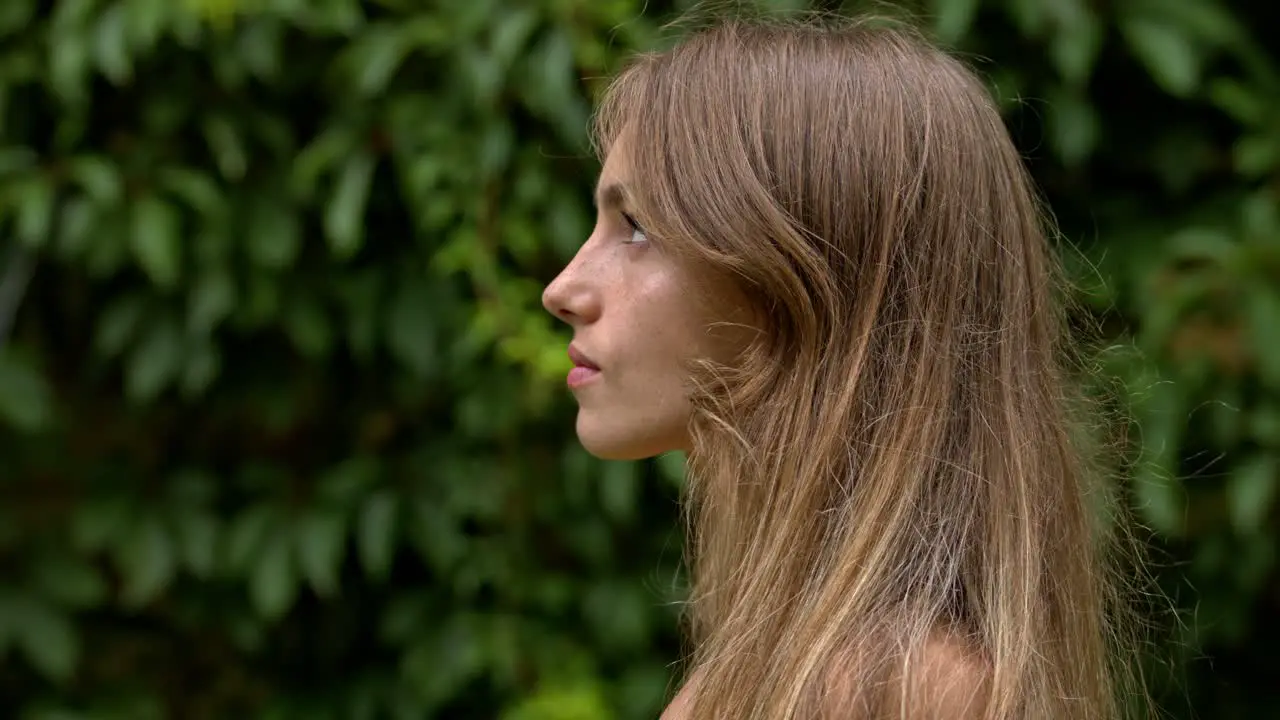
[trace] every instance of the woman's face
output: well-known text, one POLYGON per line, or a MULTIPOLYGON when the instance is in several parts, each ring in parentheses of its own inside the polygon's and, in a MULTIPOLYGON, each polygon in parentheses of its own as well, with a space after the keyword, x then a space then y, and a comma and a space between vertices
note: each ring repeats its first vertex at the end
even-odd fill
POLYGON ((542 302, 547 310, 573 327, 574 335, 570 350, 576 366, 567 381, 580 406, 575 430, 587 451, 604 459, 640 459, 673 450, 689 451, 689 362, 698 358, 729 362, 742 344, 741 333, 710 329, 711 323, 730 317, 713 318, 708 307, 738 308, 742 303, 725 302, 737 294, 728 283, 710 283, 668 253, 638 225, 627 199, 628 177, 625 147, 617 142, 605 161, 596 191, 597 218, 593 231, 568 265, 545 289, 542 302))

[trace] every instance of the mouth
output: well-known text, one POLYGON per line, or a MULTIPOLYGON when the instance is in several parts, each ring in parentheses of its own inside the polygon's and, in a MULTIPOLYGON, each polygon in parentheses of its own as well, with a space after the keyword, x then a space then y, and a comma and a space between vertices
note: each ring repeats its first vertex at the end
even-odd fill
POLYGON ((573 369, 569 371, 566 381, 570 388, 577 388, 597 378, 600 373, 600 368, 587 356, 571 344, 568 349, 569 356, 574 365, 573 369))
POLYGON ((588 356, 583 353, 574 345, 570 345, 568 349, 568 354, 575 367, 587 368, 598 372, 601 368, 591 360, 588 356))

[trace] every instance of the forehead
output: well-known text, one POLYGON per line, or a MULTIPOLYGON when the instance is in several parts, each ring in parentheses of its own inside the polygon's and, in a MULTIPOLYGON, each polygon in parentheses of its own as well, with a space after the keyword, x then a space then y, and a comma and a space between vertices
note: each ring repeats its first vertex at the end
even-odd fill
POLYGON ((630 169, 630 163, 627 145, 621 137, 612 143, 607 152, 598 181, 597 189, 603 188, 613 185, 625 185, 629 181, 630 169))

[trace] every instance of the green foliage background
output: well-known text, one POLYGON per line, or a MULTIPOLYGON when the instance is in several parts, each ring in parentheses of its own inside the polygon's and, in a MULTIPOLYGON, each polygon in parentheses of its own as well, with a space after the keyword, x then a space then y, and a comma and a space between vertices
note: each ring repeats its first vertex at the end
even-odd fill
MULTIPOLYGON (((0 716, 29 720, 485 718, 560 720, 656 717, 668 693, 678 642, 680 457, 639 464, 596 462, 573 443, 571 401, 561 389, 566 336, 539 307, 539 291, 588 233, 594 164, 584 138, 592 97, 624 56, 662 41, 661 23, 687 4, 633 0, 382 0, 5 0, 0 6, 0 716)), ((1158 653, 1155 690, 1170 717, 1232 718, 1280 716, 1280 696, 1268 670, 1280 632, 1275 499, 1280 459, 1280 58, 1270 40, 1280 6, 1238 0, 922 0, 911 6, 989 79, 1061 225, 1084 299, 1111 336, 1097 363, 1133 414, 1133 507, 1152 530, 1161 581, 1184 615, 1158 653)), ((773 10, 841 3, 771 2, 773 10)))

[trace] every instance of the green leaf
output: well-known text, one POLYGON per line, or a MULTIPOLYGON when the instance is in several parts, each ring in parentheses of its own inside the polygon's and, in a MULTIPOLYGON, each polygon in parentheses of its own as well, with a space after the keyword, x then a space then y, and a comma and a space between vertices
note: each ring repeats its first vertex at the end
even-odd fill
POLYGON ((383 93, 411 48, 408 37, 399 23, 381 23, 365 30, 357 43, 353 45, 346 60, 351 63, 357 92, 366 98, 383 93))
POLYGON ((1049 128, 1050 132, 1049 141, 1058 156, 1067 166, 1077 165, 1088 159, 1096 147, 1100 131, 1100 122, 1096 110, 1082 93, 1063 90, 1054 94, 1050 102, 1049 128))
POLYGON ((187 350, 180 380, 183 396, 189 399, 197 397, 204 393, 218 376, 222 366, 222 354, 218 346, 212 342, 197 342, 187 350))
POLYGON ((389 491, 383 490, 370 495, 363 504, 359 515, 356 541, 358 554, 368 577, 378 581, 385 581, 389 574, 396 544, 397 524, 397 498, 389 491))
POLYGON ((98 67, 111 82, 118 86, 127 84, 132 76, 132 61, 128 44, 127 7, 123 4, 112 4, 99 17, 94 38, 95 42, 94 49, 98 67))
POLYGON ((42 597, 68 609, 84 609, 95 607, 107 597, 107 585, 100 572, 92 564, 82 557, 53 553, 48 553, 40 558, 33 566, 32 586, 42 597))
POLYGON ((220 537, 218 519, 211 513, 203 511, 191 511, 183 514, 173 527, 179 548, 179 555, 185 567, 198 579, 207 580, 213 577, 216 566, 218 544, 220 537))
POLYGON ((329 509, 317 508, 300 517, 295 527, 295 540, 299 564, 303 574, 318 596, 331 597, 338 590, 338 579, 343 557, 346 534, 346 522, 341 513, 329 509))
POLYGON ((124 182, 116 166, 109 160, 97 155, 80 155, 71 160, 68 165, 68 176, 84 190, 87 196, 102 205, 112 205, 122 201, 124 182))
POLYGON ((1072 21, 1064 25, 1054 37, 1050 45, 1050 56, 1063 79, 1069 86, 1080 87, 1087 82, 1092 72, 1102 46, 1104 28, 1101 19, 1090 10, 1082 8, 1073 13, 1072 21))
POLYGON ((279 522, 278 511, 271 505, 257 504, 249 507, 238 514, 231 521, 225 534, 224 559, 226 570, 233 575, 247 573, 254 558, 259 555, 269 529, 279 522))
POLYGON ((9 608, 12 614, 9 619, 17 646, 25 655, 33 667, 46 678, 61 683, 69 681, 74 673, 80 657, 80 640, 68 616, 47 603, 43 603, 31 598, 24 598, 9 608))
POLYGON ((126 608, 138 609, 154 600, 167 586, 174 576, 177 566, 174 542, 160 518, 154 515, 145 515, 134 527, 118 550, 117 559, 124 581, 120 599, 126 608))
POLYGON ((126 394, 133 402, 144 403, 155 399, 176 377, 182 362, 184 351, 182 337, 175 322, 167 317, 155 323, 130 353, 125 375, 126 394))
POLYGON ((245 247, 251 261, 259 267, 275 270, 281 270, 292 266, 298 256, 302 243, 302 232, 299 218, 295 210, 288 202, 269 194, 263 193, 250 206, 245 247))
POLYGON ((325 356, 331 350, 333 339, 333 331, 332 324, 325 310, 312 295, 297 295, 291 301, 281 319, 284 327, 295 347, 305 357, 314 359, 325 356))
POLYGON ((158 173, 159 183, 164 189, 207 220, 221 220, 226 207, 226 201, 217 183, 207 174, 198 170, 180 167, 166 167, 158 173))
POLYGON ((1146 17, 1134 17, 1121 21, 1120 28, 1134 54, 1146 67, 1155 82, 1168 93, 1177 97, 1187 97, 1198 87, 1201 71, 1201 50, 1182 29, 1164 20, 1146 17))
POLYGON ((1225 112, 1238 122, 1246 126, 1257 126, 1264 122, 1268 111, 1267 97, 1260 87, 1229 77, 1220 77, 1212 80, 1209 85, 1209 96, 1213 104, 1225 112))
POLYGON ((436 307, 424 281, 401 283, 399 291, 390 308, 386 329, 386 342, 391 355, 421 378, 427 376, 437 368, 439 351, 436 334, 436 307))
POLYGON ((239 131, 226 117, 215 116, 207 119, 203 126, 205 137, 220 172, 225 179, 234 182, 242 180, 246 172, 248 163, 247 154, 239 131))
POLYGON ((1280 291, 1272 284, 1264 280, 1251 287, 1246 302, 1245 311, 1258 365, 1258 375, 1267 387, 1275 391, 1280 391, 1280 291))
POLYGON ((200 275, 190 292, 188 305, 187 322, 187 332, 202 336, 211 333, 223 320, 229 316, 235 305, 236 289, 230 273, 222 269, 210 269, 200 275))
POLYGON ((639 494, 638 466, 632 462, 605 462, 603 468, 600 489, 603 508, 612 519, 621 522, 629 522, 635 519, 639 494))
POLYGON ((1236 169, 1241 175, 1251 178, 1260 178, 1274 172, 1280 165, 1280 137, 1273 134, 1269 135, 1261 134, 1257 135, 1245 135, 1238 138, 1233 149, 1233 163, 1236 169))
POLYGON ((317 482, 316 499, 331 506, 351 506, 379 481, 381 470, 380 460, 364 455, 359 455, 348 458, 330 469, 317 482))
POLYGON ((249 581, 249 594, 254 607, 260 616, 267 620, 276 620, 283 616, 292 606, 296 598, 298 589, 298 570, 293 561, 289 534, 281 527, 277 526, 267 538, 253 564, 249 581))
POLYGON ((1275 456, 1268 454, 1258 454, 1249 457, 1231 473, 1226 486, 1226 493, 1231 520, 1236 531, 1243 535, 1250 535, 1259 530, 1270 511, 1276 495, 1277 482, 1280 478, 1280 467, 1275 456))
POLYGON ((95 338, 95 347, 102 356, 109 358, 119 355, 136 335, 142 321, 145 310, 144 296, 137 294, 129 294, 116 297, 106 308, 99 317, 95 338))
POLYGON ((969 30, 977 11, 979 4, 978 0, 931 0, 932 7, 934 14, 934 26, 937 37, 944 43, 952 44, 961 39, 969 30))
POLYGON ((289 188, 297 200, 309 200, 315 192, 322 175, 334 168, 340 160, 353 154, 357 143, 357 133, 346 127, 336 126, 324 130, 301 151, 295 157, 290 171, 289 188))
POLYGON ((18 205, 16 230, 19 240, 29 247, 36 248, 44 246, 50 237, 56 199, 55 190, 52 180, 44 175, 37 175, 17 187, 16 197, 18 205))
MULTIPOLYGON (((58 100, 66 104, 77 104, 84 99, 89 66, 89 47, 83 36, 77 32, 59 32, 55 30, 50 32, 47 44, 48 48, 49 84, 58 100)), ((89 3, 78 0, 66 0, 61 6, 75 4, 86 5, 89 3)))
POLYGON ((34 168, 40 160, 40 155, 28 147, 19 145, 12 145, 0 147, 0 177, 14 175, 34 168))
POLYGON ((0 350, 0 421, 18 430, 26 432, 38 432, 49 427, 53 419, 53 393, 34 362, 11 351, 0 350))
POLYGON ((323 221, 330 248, 336 258, 349 260, 360 248, 364 240, 363 225, 366 208, 376 164, 374 156, 366 151, 359 151, 349 157, 339 174, 334 192, 325 210, 323 221))
POLYGON ((130 236, 132 251, 140 266, 155 285, 165 289, 175 287, 179 279, 181 266, 181 245, 179 216, 169 203, 153 195, 140 198, 133 207, 131 216, 132 224, 130 236))

